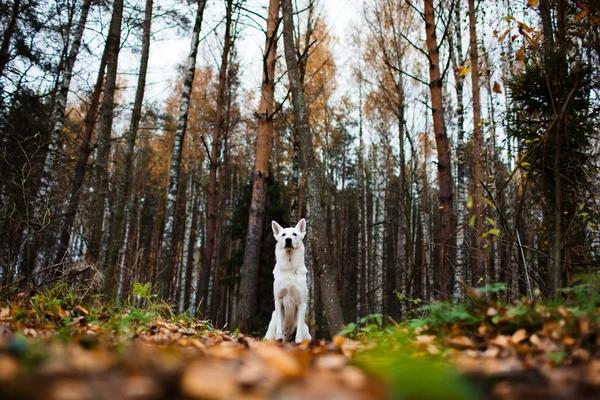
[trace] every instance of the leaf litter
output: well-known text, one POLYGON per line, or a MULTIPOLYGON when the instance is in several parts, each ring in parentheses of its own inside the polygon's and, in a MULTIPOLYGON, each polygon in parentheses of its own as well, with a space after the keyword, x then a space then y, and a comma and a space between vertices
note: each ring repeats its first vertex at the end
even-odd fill
POLYGON ((300 344, 264 341, 247 335, 216 329, 209 322, 131 307, 114 308, 80 303, 77 299, 57 301, 22 295, 12 302, 0 301, 0 399, 375 399, 385 398, 400 399, 600 399, 600 340, 597 308, 583 312, 576 308, 547 306, 530 301, 507 306, 478 294, 472 297, 472 308, 466 311, 455 305, 429 305, 430 318, 411 327, 401 324, 360 335, 337 336, 331 341, 316 340, 300 344), (447 312, 451 306, 456 320, 447 312), (436 319, 438 310, 444 319, 436 319))

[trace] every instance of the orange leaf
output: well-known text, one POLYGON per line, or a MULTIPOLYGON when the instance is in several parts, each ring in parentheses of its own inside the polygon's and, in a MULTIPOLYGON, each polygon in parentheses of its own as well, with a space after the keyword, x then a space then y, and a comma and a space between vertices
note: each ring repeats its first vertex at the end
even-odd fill
POLYGON ((524 59, 525 47, 524 43, 521 48, 517 51, 515 55, 515 59, 518 61, 523 61, 524 59))
POLYGON ((459 72, 458 77, 462 77, 466 75, 471 71, 471 67, 466 67, 462 66, 458 67, 458 69, 459 72))
POLYGON ((540 0, 528 0, 527 3, 527 7, 536 7, 538 5, 539 1, 540 0))
POLYGON ((526 330, 524 329, 519 329, 512 335, 511 340, 514 343, 519 343, 524 340, 528 337, 528 334, 526 330))
POLYGON ((502 90, 498 82, 494 82, 494 84, 492 90, 493 92, 498 94, 502 94, 502 90))

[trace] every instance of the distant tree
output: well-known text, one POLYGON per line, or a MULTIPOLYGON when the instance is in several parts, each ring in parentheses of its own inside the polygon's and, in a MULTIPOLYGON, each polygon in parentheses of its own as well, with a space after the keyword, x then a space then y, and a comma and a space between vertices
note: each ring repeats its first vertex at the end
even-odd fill
POLYGON ((280 20, 279 16, 280 0, 270 0, 268 12, 265 45, 263 60, 261 98, 258 111, 255 115, 258 120, 258 128, 255 149, 255 161, 253 185, 243 265, 241 271, 241 277, 237 307, 237 327, 243 331, 248 331, 256 311, 259 261, 266 201, 266 188, 272 144, 273 130, 273 121, 275 109, 275 67, 277 56, 277 30, 280 20))
POLYGON ((169 174, 169 182, 167 192, 167 201, 165 211, 165 219, 158 261, 158 280, 161 286, 161 296, 166 299, 169 295, 170 283, 172 272, 172 252, 176 205, 177 196, 179 184, 179 179, 184 137, 186 132, 190 104, 190 100, 196 66, 196 60, 204 11, 207 0, 200 0, 198 4, 189 53, 185 69, 185 75, 178 116, 169 174))
POLYGON ((307 183, 307 203, 309 231, 309 238, 316 263, 314 269, 319 279, 323 304, 329 327, 329 331, 332 336, 338 333, 343 327, 343 314, 337 290, 337 280, 330 255, 328 240, 322 240, 327 237, 326 217, 321 200, 321 166, 314 153, 312 135, 304 95, 304 91, 298 67, 297 49, 294 43, 294 26, 292 4, 291 0, 282 0, 284 52, 293 100, 295 128, 299 137, 301 162, 303 173, 307 183))

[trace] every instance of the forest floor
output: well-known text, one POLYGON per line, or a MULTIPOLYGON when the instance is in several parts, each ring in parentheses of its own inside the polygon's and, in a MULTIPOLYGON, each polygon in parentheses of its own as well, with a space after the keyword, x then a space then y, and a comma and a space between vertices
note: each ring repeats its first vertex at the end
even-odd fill
POLYGON ((478 291, 471 291, 469 303, 454 305, 436 303, 423 308, 426 317, 399 326, 391 318, 384 328, 382 315, 374 315, 348 327, 331 341, 316 340, 300 344, 265 341, 242 334, 216 329, 207 322, 170 314, 165 307, 155 303, 143 309, 126 306, 105 306, 100 300, 84 301, 63 286, 33 294, 22 293, 0 301, 0 399, 267 399, 596 399, 600 398, 600 339, 596 301, 584 301, 587 292, 578 293, 580 300, 574 304, 551 305, 528 301, 506 306, 478 291))

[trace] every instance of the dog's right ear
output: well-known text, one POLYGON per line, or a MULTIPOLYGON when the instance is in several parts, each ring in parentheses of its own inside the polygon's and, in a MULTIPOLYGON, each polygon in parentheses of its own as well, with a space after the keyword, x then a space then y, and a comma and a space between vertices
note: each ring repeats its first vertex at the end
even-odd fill
POLYGON ((271 224, 272 224, 272 228, 275 239, 283 229, 277 222, 273 220, 271 224))

